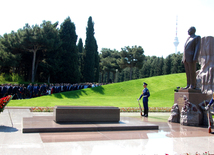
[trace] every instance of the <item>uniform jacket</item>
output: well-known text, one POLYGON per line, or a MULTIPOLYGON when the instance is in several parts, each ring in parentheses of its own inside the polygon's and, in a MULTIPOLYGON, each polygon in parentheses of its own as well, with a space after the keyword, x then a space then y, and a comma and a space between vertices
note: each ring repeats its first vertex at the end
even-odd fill
POLYGON ((143 97, 143 101, 148 101, 148 98, 150 95, 148 88, 144 88, 142 93, 143 97))

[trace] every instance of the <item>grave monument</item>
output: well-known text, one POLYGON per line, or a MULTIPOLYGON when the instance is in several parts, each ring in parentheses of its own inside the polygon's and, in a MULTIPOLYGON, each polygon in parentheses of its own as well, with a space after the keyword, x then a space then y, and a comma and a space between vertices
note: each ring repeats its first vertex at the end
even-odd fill
POLYGON ((194 126, 205 125, 207 124, 205 117, 206 117, 206 111, 204 108, 204 104, 210 100, 212 96, 212 92, 214 89, 213 82, 214 68, 213 70, 214 64, 212 61, 214 57, 214 37, 205 37, 201 38, 200 36, 195 35, 196 30, 195 27, 190 27, 187 33, 191 36, 187 40, 184 47, 184 52, 182 61, 184 64, 186 73, 187 83, 187 87, 183 88, 177 90, 174 95, 174 105, 172 108, 172 113, 168 121, 173 122, 181 123, 183 125, 190 125, 194 126), (201 66, 200 70, 196 72, 196 61, 198 61, 201 66), (178 106, 178 110, 175 109, 177 104, 178 106), (180 117, 180 120, 177 118, 174 117, 180 117))

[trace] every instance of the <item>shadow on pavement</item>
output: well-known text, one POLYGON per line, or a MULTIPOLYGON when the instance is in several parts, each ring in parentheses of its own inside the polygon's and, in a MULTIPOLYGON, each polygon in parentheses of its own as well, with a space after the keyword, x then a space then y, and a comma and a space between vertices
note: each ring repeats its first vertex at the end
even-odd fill
POLYGON ((3 125, 3 127, 1 124, 0 128, 0 132, 17 132, 19 130, 17 128, 6 126, 3 125))

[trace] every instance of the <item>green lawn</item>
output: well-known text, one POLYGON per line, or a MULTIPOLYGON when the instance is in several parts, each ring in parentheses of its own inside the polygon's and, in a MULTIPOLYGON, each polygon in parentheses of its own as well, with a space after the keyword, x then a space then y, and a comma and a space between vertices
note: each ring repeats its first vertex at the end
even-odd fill
POLYGON ((150 92, 151 96, 149 98, 149 107, 171 107, 174 102, 174 90, 177 86, 184 87, 186 84, 186 76, 184 72, 179 74, 173 74, 140 79, 123 82, 112 84, 110 84, 98 87, 85 89, 81 90, 67 92, 54 94, 35 98, 22 100, 12 100, 7 106, 29 106, 34 107, 38 106, 45 107, 47 106, 52 107, 56 105, 64 105, 85 106, 105 106, 128 107, 138 107, 137 97, 140 96, 143 89, 143 82, 148 83, 148 88, 150 92))

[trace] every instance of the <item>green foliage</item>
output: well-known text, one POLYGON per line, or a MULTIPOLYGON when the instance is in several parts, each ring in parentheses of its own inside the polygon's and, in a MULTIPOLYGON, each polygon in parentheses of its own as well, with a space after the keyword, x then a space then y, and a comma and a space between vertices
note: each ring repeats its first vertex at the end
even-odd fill
POLYGON ((23 78, 18 75, 18 73, 12 73, 11 76, 11 81, 14 82, 23 82, 24 81, 23 78))
POLYGON ((23 83, 24 79, 23 81, 23 78, 16 73, 9 74, 1 73, 0 76, 0 83, 12 83, 16 82, 17 83, 23 83))
POLYGON ((4 77, 5 73, 1 73, 0 76, 0 83, 5 83, 5 78, 4 77))
POLYGON ((82 39, 80 38, 78 42, 78 52, 79 56, 78 61, 79 59, 79 65, 80 77, 80 81, 83 82, 84 82, 83 77, 84 66, 83 51, 84 49, 82 39))
POLYGON ((116 70, 120 71, 121 70, 117 60, 121 58, 120 53, 118 51, 105 48, 104 47, 101 51, 100 58, 100 71, 102 75, 101 82, 105 81, 103 80, 103 76, 106 72, 107 74, 107 81, 104 82, 109 82, 110 78, 110 72, 112 72, 114 76, 113 79, 114 82, 115 80, 115 76, 116 70))
POLYGON ((96 46, 95 51, 95 59, 94 74, 94 82, 98 82, 99 80, 99 71, 100 73, 99 63, 100 59, 99 58, 98 48, 96 40, 95 41, 95 48, 96 46))
POLYGON ((144 51, 142 47, 140 46, 136 47, 138 46, 132 46, 132 48, 131 48, 128 46, 124 48, 122 48, 121 54, 120 52, 121 56, 121 59, 118 60, 118 63, 122 69, 123 68, 129 67, 130 69, 130 81, 132 78, 132 71, 133 67, 141 68, 143 66, 144 54, 143 56, 144 52, 144 51))
POLYGON ((164 68, 163 69, 164 75, 172 73, 171 72, 171 63, 172 59, 171 61, 171 55, 167 56, 164 62, 164 68))
MULTIPOLYGON (((7 57, 11 57, 14 55, 8 54, 10 53, 15 54, 14 58, 10 60, 16 60, 7 67, 9 67, 16 68, 17 72, 23 72, 23 75, 25 75, 29 78, 29 72, 31 72, 32 82, 34 82, 37 69, 39 63, 43 60, 45 55, 47 51, 50 51, 59 47, 61 41, 57 40, 58 31, 56 27, 57 27, 58 23, 51 24, 51 22, 49 22, 43 21, 43 22, 40 26, 38 25, 29 26, 28 24, 25 25, 23 29, 20 29, 16 32, 11 31, 11 34, 5 34, 1 39, 1 44, 2 44, 4 48, 4 52, 8 53, 7 57), (30 52, 31 54, 27 53, 30 52), (32 67, 32 69, 29 68, 32 67)), ((4 66, 8 63, 4 62, 4 66)), ((3 59, 6 60, 8 59, 3 59)))
POLYGON ((61 25, 60 32, 59 30, 60 37, 62 41, 60 56, 61 63, 60 64, 60 72, 59 74, 61 75, 60 82, 68 82, 75 83, 80 82, 80 77, 79 62, 78 58, 79 58, 78 54, 78 50, 76 46, 77 37, 75 29, 76 29, 74 24, 71 20, 69 16, 61 25))
POLYGON ((10 73, 9 72, 9 68, 12 67, 13 67, 13 68, 18 66, 18 62, 20 61, 21 57, 21 55, 16 53, 18 51, 16 48, 16 51, 12 50, 11 47, 12 49, 12 44, 15 44, 15 33, 13 32, 9 35, 5 34, 4 37, 0 37, 0 72, 10 73))
MULTIPOLYGON (((75 24, 71 21, 70 17, 65 19, 60 28, 57 28, 58 22, 52 24, 50 21, 44 21, 39 25, 31 25, 27 24, 21 29, 17 30, 17 32, 12 31, 11 33, 0 36, 0 73, 5 73, 5 79, 12 81, 16 81, 18 76, 23 77, 22 81, 35 81, 56 83, 63 82, 75 83, 78 82, 118 82, 127 81, 131 79, 145 78, 150 77, 175 73, 181 73, 185 71, 181 60, 183 55, 181 53, 171 54, 165 58, 153 56, 144 56, 144 51, 142 47, 133 46, 131 47, 128 46, 123 48, 120 52, 115 50, 111 50, 107 48, 101 50, 101 54, 98 53, 98 46, 94 34, 94 22, 92 21, 92 17, 89 17, 87 23, 85 44, 84 46, 81 37, 79 40, 78 45, 76 45, 77 37, 75 24), (11 73, 16 74, 11 76, 11 73)), ((201 67, 197 62, 197 70, 201 67)))
POLYGON ((134 80, 112 84, 105 85, 98 87, 85 89, 74 91, 54 94, 31 99, 21 100, 14 100, 10 102, 9 106, 22 106, 45 107, 52 107, 58 105, 86 106, 105 106, 128 107, 138 107, 137 98, 141 95, 143 88, 143 82, 148 83, 148 88, 150 92, 151 96, 149 98, 149 107, 171 107, 174 103, 174 90, 177 86, 184 87, 186 83, 186 77, 184 73, 174 74, 169 75, 159 76, 134 80))
POLYGON ((86 30, 86 39, 85 43, 84 60, 84 66, 83 77, 85 82, 95 82, 93 81, 98 80, 96 76, 97 76, 96 71, 99 71, 99 67, 97 63, 98 63, 99 59, 98 58, 97 45, 96 40, 94 36, 94 24, 92 20, 92 17, 89 17, 88 22, 88 24, 86 30))

